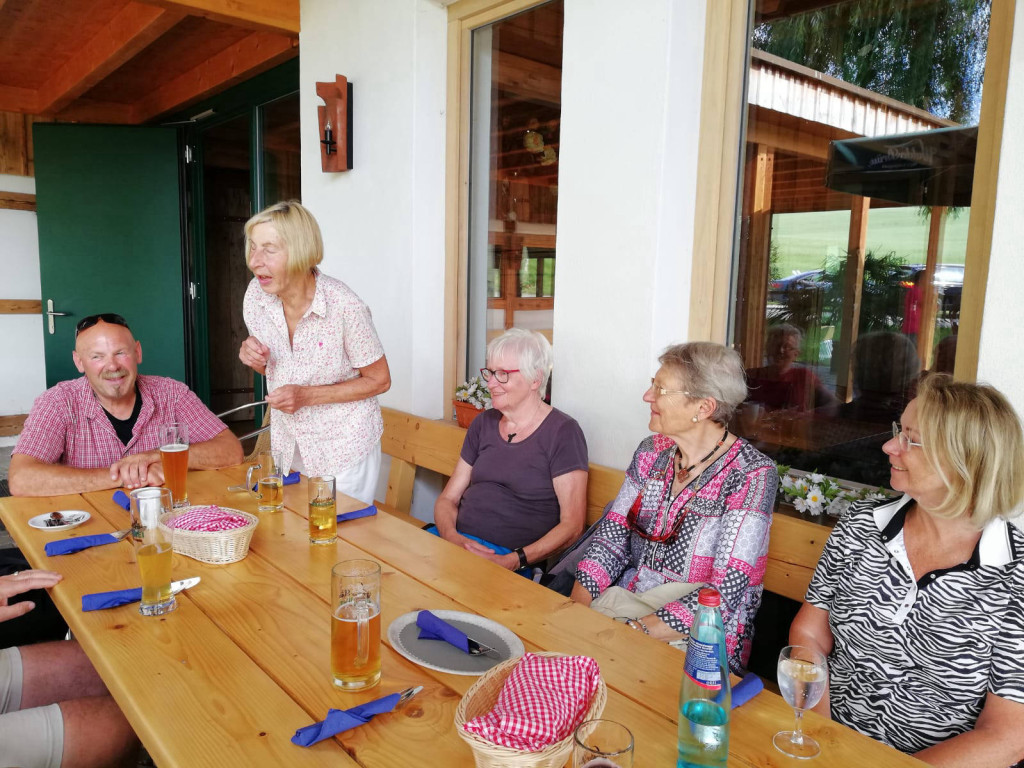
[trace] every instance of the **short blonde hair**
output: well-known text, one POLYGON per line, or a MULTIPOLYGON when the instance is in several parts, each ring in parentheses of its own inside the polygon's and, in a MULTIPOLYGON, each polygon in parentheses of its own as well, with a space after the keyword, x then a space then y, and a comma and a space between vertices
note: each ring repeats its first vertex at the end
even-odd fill
POLYGON ((551 372, 553 359, 552 347, 544 335, 536 331, 518 328, 511 328, 489 342, 486 353, 488 361, 507 354, 515 358, 521 374, 528 381, 539 380, 539 395, 543 398, 546 388, 547 382, 551 372))
POLYGON ((988 385, 954 381, 948 374, 932 374, 920 383, 916 397, 918 426, 925 455, 939 475, 947 489, 946 496, 938 508, 929 511, 939 517, 952 518, 967 515, 979 530, 997 516, 1007 517, 1013 514, 1024 497, 1024 437, 1019 418, 1004 396, 996 389, 988 385))
POLYGON ((658 359, 659 363, 680 377, 684 388, 698 398, 710 397, 716 400, 716 407, 709 419, 723 425, 728 423, 738 407, 747 397, 748 392, 742 360, 735 350, 714 342, 689 342, 668 347, 658 359))
POLYGON ((247 266, 252 249, 252 230, 260 224, 269 223, 273 225, 288 252, 288 271, 291 276, 309 273, 323 261, 323 244, 320 229, 313 215, 296 200, 278 202, 266 208, 249 219, 244 226, 245 240, 245 255, 247 266))

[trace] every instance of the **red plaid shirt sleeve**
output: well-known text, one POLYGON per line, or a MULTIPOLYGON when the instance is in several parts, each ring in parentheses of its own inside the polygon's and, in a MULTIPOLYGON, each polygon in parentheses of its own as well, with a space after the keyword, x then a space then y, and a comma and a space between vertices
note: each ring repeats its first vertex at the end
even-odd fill
POLYGON ((37 397, 25 422, 14 452, 28 455, 44 463, 53 464, 59 463, 66 451, 66 436, 72 427, 73 415, 68 398, 61 392, 59 387, 53 387, 37 397))

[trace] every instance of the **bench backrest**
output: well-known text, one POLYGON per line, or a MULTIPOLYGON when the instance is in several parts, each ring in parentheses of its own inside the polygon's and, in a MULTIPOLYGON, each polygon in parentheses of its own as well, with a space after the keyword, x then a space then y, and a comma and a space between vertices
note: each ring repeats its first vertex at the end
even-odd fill
MULTIPOLYGON (((384 423, 382 451, 392 458, 384 507, 403 516, 410 516, 416 467, 423 467, 447 476, 451 475, 457 463, 466 430, 451 422, 432 420, 394 409, 382 408, 384 423)), ((829 531, 827 527, 805 520, 777 513, 773 521, 765 579, 765 588, 772 592, 802 601, 829 531)), ((587 498, 587 525, 599 519, 606 504, 617 495, 624 478, 624 471, 592 463, 589 472, 587 498)))

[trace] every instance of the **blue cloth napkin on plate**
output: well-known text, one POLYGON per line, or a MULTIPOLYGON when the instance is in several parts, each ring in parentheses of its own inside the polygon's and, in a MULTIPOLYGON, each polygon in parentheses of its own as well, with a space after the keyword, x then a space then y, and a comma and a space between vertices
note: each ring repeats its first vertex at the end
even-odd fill
POLYGON ((326 720, 298 729, 293 736, 291 742, 300 746, 308 747, 337 734, 365 724, 376 715, 393 711, 400 698, 400 693, 395 693, 376 700, 345 710, 328 709, 326 720))
POLYGON ((110 534, 95 534, 48 542, 45 545, 44 550, 47 556, 55 556, 75 553, 85 549, 117 542, 119 539, 110 534))
POLYGON ((82 597, 82 612, 111 608, 142 600, 142 587, 120 590, 84 595, 82 597))
POLYGON ((342 513, 337 515, 337 522, 339 523, 355 519, 376 515, 378 511, 374 504, 369 506, 352 512, 342 513))
MULTIPOLYGON (((301 478, 301 474, 299 471, 295 471, 283 476, 283 485, 290 485, 297 484, 301 478)), ((253 485, 251 490, 256 491, 257 489, 257 485, 253 485)))
POLYGON ((128 495, 122 490, 117 490, 113 495, 113 501, 127 511, 130 511, 130 501, 128 495))
POLYGON ((418 613, 416 622, 420 630, 418 639, 443 640, 466 653, 469 653, 469 641, 467 635, 455 627, 439 618, 427 610, 422 610, 418 613))
POLYGON ((752 672, 746 674, 740 682, 732 689, 731 696, 732 708, 738 707, 746 703, 763 690, 764 686, 763 682, 759 676, 752 672))

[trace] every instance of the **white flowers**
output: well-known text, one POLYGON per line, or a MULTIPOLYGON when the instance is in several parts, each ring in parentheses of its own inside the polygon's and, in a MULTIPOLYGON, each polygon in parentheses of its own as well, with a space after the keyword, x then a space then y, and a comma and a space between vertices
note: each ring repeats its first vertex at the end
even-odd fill
POLYGON ((491 395, 484 381, 479 376, 475 376, 456 387, 455 394, 455 400, 469 403, 475 406, 479 410, 485 409, 491 407, 491 395))
POLYGON ((890 497, 880 488, 875 489, 863 488, 856 490, 844 487, 836 480, 815 471, 801 476, 789 474, 789 466, 776 465, 781 479, 779 493, 794 505, 797 511, 817 516, 825 513, 835 517, 841 516, 854 501, 862 499, 881 500, 890 497))

